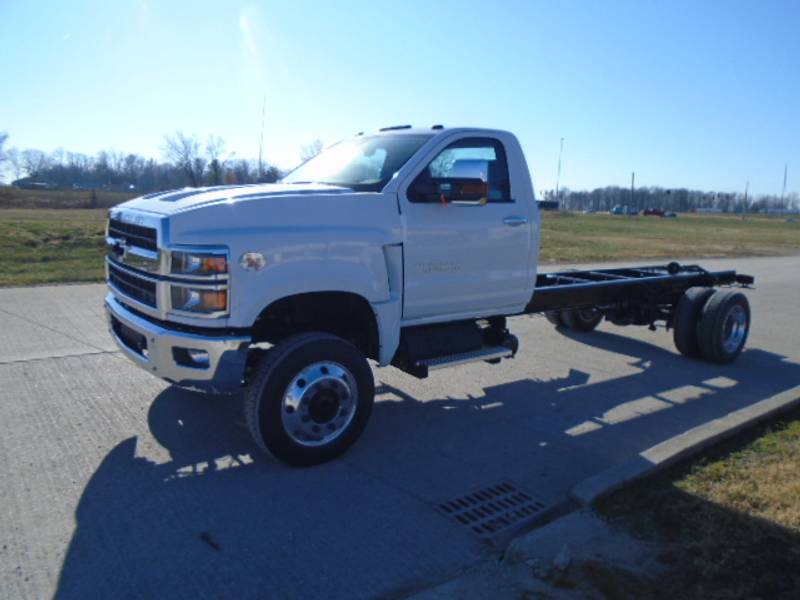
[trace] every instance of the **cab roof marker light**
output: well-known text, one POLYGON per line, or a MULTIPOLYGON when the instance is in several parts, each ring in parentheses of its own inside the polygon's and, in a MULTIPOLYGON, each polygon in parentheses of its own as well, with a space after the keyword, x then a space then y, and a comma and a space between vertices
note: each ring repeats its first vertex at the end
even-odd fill
POLYGON ((396 130, 411 129, 413 125, 407 124, 405 125, 400 125, 384 127, 379 129, 380 132, 391 131, 396 130))

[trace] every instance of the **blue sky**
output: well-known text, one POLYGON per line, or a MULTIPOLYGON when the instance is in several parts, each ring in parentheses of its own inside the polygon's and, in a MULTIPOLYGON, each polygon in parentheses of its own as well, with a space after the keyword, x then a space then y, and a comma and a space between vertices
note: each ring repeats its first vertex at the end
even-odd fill
POLYGON ((300 147, 320 137, 326 144, 360 131, 398 123, 490 126, 514 131, 523 143, 537 189, 555 186, 559 138, 565 137, 561 185, 577 190, 612 184, 629 185, 631 171, 636 170, 637 184, 740 191, 749 179, 751 193, 780 193, 785 162, 789 163, 789 192, 800 188, 800 1, 509 1, 295 1, 274 2, 92 1, 48 2, 0 0, 0 130, 10 133, 9 145, 53 150, 58 147, 90 154, 110 148, 160 157, 164 134, 176 131, 221 135, 237 157, 257 156, 262 98, 266 98, 265 157, 284 168, 297 163, 300 147))

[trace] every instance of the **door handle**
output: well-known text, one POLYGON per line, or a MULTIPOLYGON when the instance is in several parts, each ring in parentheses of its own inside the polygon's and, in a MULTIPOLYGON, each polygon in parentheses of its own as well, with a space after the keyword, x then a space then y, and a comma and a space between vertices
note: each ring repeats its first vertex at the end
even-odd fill
POLYGON ((503 223, 509 226, 516 226, 523 225, 528 223, 528 218, 523 216, 508 216, 503 219, 503 223))

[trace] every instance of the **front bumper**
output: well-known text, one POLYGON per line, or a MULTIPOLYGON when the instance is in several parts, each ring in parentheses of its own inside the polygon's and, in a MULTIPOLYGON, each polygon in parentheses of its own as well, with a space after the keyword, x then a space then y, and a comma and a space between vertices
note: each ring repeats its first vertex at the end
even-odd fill
POLYGON ((105 304, 110 334, 124 354, 135 363, 149 372, 179 386, 211 392, 232 392, 239 388, 243 379, 248 346, 252 338, 245 336, 206 336, 167 329, 135 314, 120 303, 110 292, 106 297, 105 304), (196 362, 191 356, 200 356, 204 359, 196 362))

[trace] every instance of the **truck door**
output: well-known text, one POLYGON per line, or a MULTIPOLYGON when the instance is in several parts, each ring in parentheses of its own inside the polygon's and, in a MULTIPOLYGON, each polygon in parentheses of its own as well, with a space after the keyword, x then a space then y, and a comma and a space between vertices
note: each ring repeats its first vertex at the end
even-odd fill
POLYGON ((448 144, 414 176, 409 185, 400 188, 400 199, 405 229, 404 260, 404 320, 432 321, 500 313, 517 309, 529 300, 532 286, 529 276, 531 245, 532 198, 514 199, 505 148, 501 141, 491 137, 465 137, 448 144))

